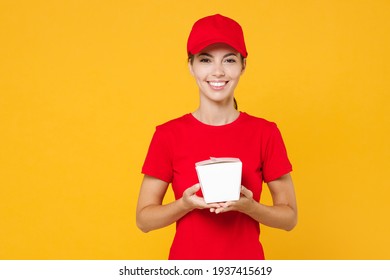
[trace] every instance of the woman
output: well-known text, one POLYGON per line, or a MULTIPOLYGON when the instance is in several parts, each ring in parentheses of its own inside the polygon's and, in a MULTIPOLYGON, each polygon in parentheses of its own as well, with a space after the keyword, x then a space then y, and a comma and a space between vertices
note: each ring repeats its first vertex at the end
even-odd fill
POLYGON ((233 92, 245 70, 247 53, 241 26, 231 19, 218 14, 199 19, 194 25, 188 38, 187 49, 189 60, 189 69, 198 86, 200 99, 199 106, 194 112, 168 122, 157 127, 149 148, 142 171, 144 176, 140 191, 137 208, 137 225, 144 232, 164 227, 176 222, 176 233, 170 250, 169 259, 264 259, 264 253, 259 239, 260 231, 259 224, 286 230, 294 229, 297 221, 297 209, 293 184, 290 174, 292 170, 280 132, 275 124, 237 110, 233 92), (206 204, 203 198, 195 169, 195 163, 212 157, 237 157, 243 162, 241 195, 238 201, 206 204), (267 183, 272 196, 273 206, 259 204, 263 181, 267 183), (175 201, 162 205, 163 198, 170 183, 175 195, 175 201))

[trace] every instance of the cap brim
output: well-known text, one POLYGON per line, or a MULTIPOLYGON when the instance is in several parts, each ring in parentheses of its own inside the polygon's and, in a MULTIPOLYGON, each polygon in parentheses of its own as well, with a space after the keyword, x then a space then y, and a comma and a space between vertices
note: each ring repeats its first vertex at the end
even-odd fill
POLYGON ((241 50, 231 42, 228 40, 224 39, 220 39, 214 38, 216 39, 204 41, 195 46, 194 45, 190 51, 189 49, 189 54, 195 55, 196 54, 200 52, 209 46, 215 44, 224 44, 228 45, 234 49, 238 52, 244 57, 247 57, 247 55, 246 51, 241 50))

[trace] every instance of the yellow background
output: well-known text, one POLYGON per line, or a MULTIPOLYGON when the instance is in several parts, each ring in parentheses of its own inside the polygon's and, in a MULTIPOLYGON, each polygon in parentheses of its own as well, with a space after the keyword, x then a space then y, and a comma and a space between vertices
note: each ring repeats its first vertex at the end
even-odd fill
MULTIPOLYGON (((390 59, 390 2, 386 0, 314 1, 285 1, 275 0, 231 1, 46 1, 0 0, 0 259, 166 259, 175 226, 144 234, 135 227, 135 208, 141 177, 140 170, 155 126, 170 119, 192 111, 196 108, 198 100, 197 88, 188 71, 186 60, 186 39, 194 21, 206 15, 220 13, 234 18, 243 26, 249 53, 247 70, 235 94, 241 110, 276 122, 283 134, 294 169, 293 175, 299 206, 299 224, 291 233, 262 227, 262 239, 268 259, 390 259, 389 121, 390 59)), ((264 203, 271 203, 267 191, 264 196, 264 203)))

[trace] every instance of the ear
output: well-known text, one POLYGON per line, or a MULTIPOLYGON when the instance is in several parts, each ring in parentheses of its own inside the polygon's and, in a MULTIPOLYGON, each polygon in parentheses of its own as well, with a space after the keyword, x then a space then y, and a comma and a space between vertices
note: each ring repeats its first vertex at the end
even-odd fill
POLYGON ((194 76, 193 66, 190 60, 189 59, 188 64, 189 70, 192 76, 194 76))
POLYGON ((243 59, 242 60, 242 66, 241 75, 245 72, 246 66, 246 58, 245 58, 243 59))

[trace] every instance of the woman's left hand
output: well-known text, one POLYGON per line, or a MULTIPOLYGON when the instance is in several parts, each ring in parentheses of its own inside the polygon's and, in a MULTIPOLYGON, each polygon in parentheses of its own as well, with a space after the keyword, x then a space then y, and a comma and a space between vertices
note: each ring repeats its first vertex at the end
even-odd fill
POLYGON ((241 192, 240 190, 241 195, 238 201, 229 201, 221 203, 219 203, 220 207, 218 208, 211 208, 210 211, 213 212, 217 214, 232 211, 237 211, 245 213, 248 213, 255 202, 253 198, 253 192, 243 186, 241 186, 241 192))
POLYGON ((232 211, 238 211, 247 215, 262 224, 272 227, 287 230, 292 230, 295 226, 297 222, 297 210, 296 201, 293 182, 289 173, 267 183, 272 197, 273 204, 272 206, 261 204, 253 199, 253 193, 248 189, 243 186, 241 188, 241 195, 239 201, 230 201, 222 203, 219 203, 219 208, 210 208, 210 211, 217 214, 232 211))

